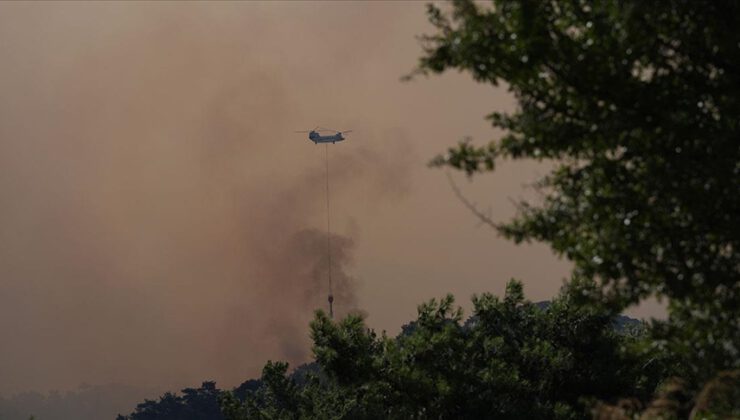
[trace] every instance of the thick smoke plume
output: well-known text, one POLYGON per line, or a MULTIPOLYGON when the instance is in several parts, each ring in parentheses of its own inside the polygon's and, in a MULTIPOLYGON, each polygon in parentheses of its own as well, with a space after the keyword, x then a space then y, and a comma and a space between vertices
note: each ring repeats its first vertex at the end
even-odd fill
MULTIPOLYGON (((326 308, 326 248, 323 146, 315 146, 292 130, 311 128, 308 124, 353 124, 345 103, 324 103, 315 87, 341 59, 341 72, 333 87, 351 82, 340 75, 352 73, 362 81, 362 66, 345 59, 358 51, 372 51, 377 40, 359 40, 322 50, 321 34, 312 31, 311 8, 304 9, 303 20, 282 21, 264 5, 146 4, 37 4, 7 3, 0 6, 0 204, 0 379, 0 394, 29 389, 73 388, 83 381, 95 384, 114 382, 174 388, 214 378, 227 387, 257 373, 268 358, 304 362, 310 353, 307 325, 315 309, 326 308), (291 37, 265 29, 290 25, 291 37), (329 57, 320 65, 306 63, 313 56, 329 57), (311 51, 297 56, 283 53, 288 44, 292 51, 311 51)), ((366 129, 363 143, 329 145, 333 211, 347 219, 353 201, 379 206, 405 193, 408 154, 396 134, 392 143, 366 129)), ((331 240, 337 314, 356 308, 355 279, 350 275, 354 247, 359 245, 356 226, 342 221, 331 240)))

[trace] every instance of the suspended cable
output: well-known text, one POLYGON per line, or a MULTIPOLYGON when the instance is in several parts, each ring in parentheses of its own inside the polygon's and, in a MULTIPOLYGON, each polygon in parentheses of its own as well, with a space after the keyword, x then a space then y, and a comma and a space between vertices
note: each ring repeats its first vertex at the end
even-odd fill
POLYGON ((327 226, 327 267, 329 291, 328 299, 329 307, 329 315, 333 320, 333 303, 334 299, 333 295, 331 271, 332 270, 331 257, 331 240, 330 217, 329 175, 329 166, 328 143, 325 146, 326 181, 326 204, 327 226))

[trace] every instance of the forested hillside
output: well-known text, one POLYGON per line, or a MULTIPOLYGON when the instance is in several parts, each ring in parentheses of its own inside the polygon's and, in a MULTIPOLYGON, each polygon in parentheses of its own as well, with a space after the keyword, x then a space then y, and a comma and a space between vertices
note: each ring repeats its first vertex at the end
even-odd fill
POLYGON ((261 378, 247 381, 230 392, 218 390, 213 382, 204 382, 199 389, 184 389, 180 395, 166 394, 157 401, 144 402, 126 419, 137 420, 157 419, 292 418, 296 412, 307 418, 355 417, 380 418, 388 416, 411 417, 421 409, 454 417, 466 416, 483 417, 491 410, 492 389, 507 393, 497 410, 509 416, 542 417, 556 409, 568 414, 583 411, 582 397, 587 396, 592 400, 605 400, 633 393, 638 397, 647 398, 657 381, 660 362, 654 361, 652 369, 641 369, 655 355, 640 347, 645 345, 645 328, 633 318, 603 316, 596 308, 586 309, 577 305, 574 296, 564 295, 553 302, 530 303, 524 299, 520 282, 511 282, 503 300, 487 293, 474 299, 475 313, 464 321, 451 296, 420 306, 418 319, 404 326, 397 338, 379 337, 365 327, 360 317, 352 316, 336 324, 320 312, 312 326, 317 362, 299 367, 288 376, 288 365, 281 363, 268 363, 261 378), (219 399, 224 405, 225 418, 218 411, 219 399), (609 373, 612 365, 620 365, 619 373, 609 373), (632 354, 628 350, 645 352, 632 354))

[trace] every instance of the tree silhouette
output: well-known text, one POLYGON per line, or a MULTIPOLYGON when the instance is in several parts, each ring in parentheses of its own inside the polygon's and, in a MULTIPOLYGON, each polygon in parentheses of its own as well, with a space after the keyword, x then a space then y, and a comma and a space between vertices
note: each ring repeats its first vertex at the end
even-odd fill
POLYGON ((658 355, 631 351, 645 344, 644 333, 628 334, 618 332, 614 325, 615 318, 601 308, 582 303, 581 292, 587 285, 566 289, 550 305, 538 305, 525 300, 521 284, 512 280, 503 299, 487 293, 474 297, 474 313, 465 323, 451 296, 421 305, 416 320, 396 338, 380 337, 367 328, 360 316, 350 316, 336 323, 320 310, 311 325, 316 362, 320 369, 301 384, 287 374, 287 363, 268 363, 263 372, 261 388, 246 393, 243 402, 232 393, 222 396, 222 406, 227 419, 357 418, 362 419, 391 418, 586 418, 594 401, 615 401, 624 395, 647 401, 661 376, 660 360, 647 367, 648 358, 660 359, 658 355))
POLYGON ((650 296, 669 299, 669 321, 656 326, 655 337, 684 361, 680 374, 704 380, 721 369, 740 368, 740 220, 740 130, 740 31, 740 3, 727 1, 703 2, 680 0, 657 2, 633 1, 494 1, 488 5, 462 0, 453 2, 448 13, 431 4, 428 11, 437 33, 423 37, 425 51, 416 73, 438 73, 452 68, 469 72, 477 81, 497 85, 504 82, 519 104, 513 113, 493 112, 489 117, 492 125, 505 131, 504 136, 481 147, 465 141, 434 160, 434 165, 455 167, 471 175, 494 170, 496 161, 503 158, 549 160, 555 168, 538 183, 543 203, 520 203, 518 216, 506 223, 493 223, 500 233, 518 242, 534 240, 547 242, 555 252, 575 262, 574 278, 594 279, 600 285, 594 297, 607 303, 615 313, 650 296))

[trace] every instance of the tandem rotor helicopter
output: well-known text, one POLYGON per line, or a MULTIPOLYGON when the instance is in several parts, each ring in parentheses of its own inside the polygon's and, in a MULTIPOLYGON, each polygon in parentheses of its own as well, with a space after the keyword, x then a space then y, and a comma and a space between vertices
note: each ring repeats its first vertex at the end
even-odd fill
POLYGON ((329 150, 328 143, 334 144, 345 140, 343 134, 351 132, 353 130, 340 131, 320 127, 316 127, 309 131, 296 131, 296 133, 308 133, 308 139, 315 144, 321 143, 325 144, 326 192, 326 201, 327 233, 326 239, 327 243, 327 264, 326 269, 328 280, 328 293, 329 315, 333 320, 333 308, 334 298, 333 294, 332 271, 331 256, 332 258, 331 236, 330 209, 329 189, 330 185, 329 170, 329 150), (320 133, 329 132, 333 134, 323 135, 320 133))
POLYGON ((334 143, 339 142, 345 140, 343 134, 351 132, 352 130, 341 131, 324 128, 320 127, 317 127, 312 130, 300 131, 296 131, 296 133, 308 133, 308 139, 316 144, 323 143, 334 143), (329 132, 333 133, 335 134, 325 135, 319 134, 323 132, 329 132))

